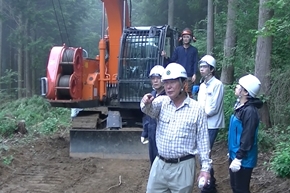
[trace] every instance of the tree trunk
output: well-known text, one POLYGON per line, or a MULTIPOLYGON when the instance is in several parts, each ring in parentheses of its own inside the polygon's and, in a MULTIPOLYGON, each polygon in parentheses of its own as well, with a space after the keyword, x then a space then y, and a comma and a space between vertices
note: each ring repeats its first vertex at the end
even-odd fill
POLYGON ((27 134, 28 132, 26 128, 25 120, 20 120, 17 124, 17 128, 16 133, 23 134, 27 134))
POLYGON ((29 48, 27 46, 28 44, 28 38, 29 34, 28 29, 29 31, 29 26, 28 19, 26 19, 24 27, 24 32, 25 34, 24 39, 25 37, 25 42, 24 44, 26 47, 24 47, 24 53, 25 57, 24 62, 24 72, 25 82, 24 86, 26 93, 25 91, 25 96, 28 97, 32 96, 31 95, 31 75, 30 71, 29 54, 29 48))
MULTIPOLYGON (((258 36, 256 49, 255 68, 255 74, 259 79, 261 82, 261 94, 263 94, 267 96, 269 94, 270 86, 270 78, 271 62, 272 40, 272 36, 258 36)), ((260 30, 265 27, 265 24, 267 20, 271 19, 272 15, 273 17, 273 13, 271 10, 267 9, 266 4, 269 0, 260 0, 259 7, 259 13, 258 30, 260 30)), ((269 111, 267 103, 265 103, 262 108, 260 112, 261 114, 261 120, 264 125, 268 128, 271 127, 271 124, 269 111)))
MULTIPOLYGON (((2 76, 3 67, 2 64, 3 60, 2 55, 3 51, 2 53, 2 44, 3 40, 2 42, 3 23, 2 19, 0 19, 0 76, 2 76)), ((0 13, 4 12, 3 11, 3 0, 0 0, 0 13)), ((2 84, 0 82, 0 89, 2 88, 2 84)))
MULTIPOLYGON (((9 55, 8 62, 9 60, 8 67, 7 69, 12 70, 13 70, 12 60, 13 56, 13 52, 11 42, 9 42, 9 47, 8 45, 9 51, 9 55)), ((13 86, 11 81, 10 81, 6 84, 8 84, 7 86, 8 94, 13 94, 13 96, 16 96, 16 93, 14 92, 12 92, 12 88, 13 86)), ((11 29, 8 30, 11 32, 11 29)))
MULTIPOLYGON (((35 95, 36 87, 36 75, 35 77, 36 73, 35 67, 33 67, 31 71, 31 94, 32 96, 35 95)), ((34 57, 32 57, 31 60, 31 64, 34 64, 34 57)))
MULTIPOLYGON (((31 95, 33 96, 35 94, 36 88, 36 77, 35 79, 36 73, 35 56, 35 54, 30 54, 30 59, 31 75, 31 95)), ((35 31, 32 29, 30 29, 30 39, 31 37, 30 41, 34 42, 35 40, 36 42, 35 31)), ((35 46, 33 46, 30 51, 30 53, 36 53, 36 49, 35 46)))
MULTIPOLYGON (((22 68, 23 64, 22 60, 23 56, 22 47, 23 49, 22 42, 19 38, 17 46, 17 55, 18 53, 17 62, 17 66, 18 78, 17 87, 18 95, 18 99, 22 97, 22 93, 23 85, 22 87, 23 81, 23 75, 22 77, 23 70, 22 68)), ((18 22, 19 22, 18 29, 20 34, 22 34, 22 17, 21 13, 19 13, 18 22)))
POLYGON ((17 51, 18 55, 17 60, 17 65, 18 79, 17 83, 18 99, 22 97, 22 87, 23 89, 22 84, 23 79, 22 76, 22 50, 21 46, 18 46, 17 51))
POLYGON ((221 81, 225 84, 232 84, 234 80, 234 69, 233 60, 235 52, 236 39, 235 22, 236 18, 236 14, 237 0, 228 0, 228 1, 227 24, 225 42, 224 40, 224 60, 222 68, 221 77, 221 81))
POLYGON ((207 31, 207 54, 213 54, 214 40, 214 22, 213 5, 213 0, 208 0, 208 14, 207 31))
POLYGON ((169 24, 172 28, 174 25, 174 18, 173 20, 174 16, 174 0, 168 0, 168 26, 169 24))

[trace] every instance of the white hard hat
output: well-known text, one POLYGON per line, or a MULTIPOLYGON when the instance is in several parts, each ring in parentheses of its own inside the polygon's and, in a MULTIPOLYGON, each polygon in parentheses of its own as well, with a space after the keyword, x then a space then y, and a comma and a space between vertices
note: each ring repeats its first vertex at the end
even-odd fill
POLYGON ((206 63, 211 66, 215 68, 216 64, 216 62, 215 58, 210 55, 207 55, 203 56, 199 62, 200 67, 203 63, 206 63))
POLYGON ((168 64, 164 71, 164 72, 161 79, 162 81, 172 79, 183 78, 187 78, 187 73, 183 66, 177 63, 172 63, 168 64))
POLYGON ((261 86, 261 83, 258 78, 253 75, 249 74, 249 75, 244 76, 239 79, 239 84, 248 91, 249 95, 255 98, 258 94, 260 90, 261 86))
POLYGON ((155 65, 151 70, 149 76, 149 77, 154 76, 160 76, 161 77, 164 71, 164 67, 160 65, 155 65))

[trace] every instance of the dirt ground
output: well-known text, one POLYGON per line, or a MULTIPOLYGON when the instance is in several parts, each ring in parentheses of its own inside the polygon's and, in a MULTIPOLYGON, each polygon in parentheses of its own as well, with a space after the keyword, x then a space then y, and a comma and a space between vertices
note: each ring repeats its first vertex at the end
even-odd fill
MULTIPOLYGON (((146 189, 147 180, 149 172, 149 161, 145 160, 119 160, 91 158, 87 159, 78 159, 69 157, 69 138, 57 134, 53 136, 39 139, 24 146, 12 148, 6 152, 4 156, 13 155, 13 160, 10 165, 0 164, 0 193, 35 193, 93 193, 144 193, 146 189)), ((263 163, 268 159, 266 155, 261 154, 259 166, 254 171, 253 178, 251 184, 252 193, 278 193, 290 192, 290 180, 277 179, 271 172, 267 171, 267 167, 263 163)), ((214 148, 213 153, 214 166, 217 180, 217 188, 219 193, 230 193, 228 167, 226 156, 226 144, 222 143, 217 143, 214 148)), ((197 188, 193 192, 199 192, 197 188)))

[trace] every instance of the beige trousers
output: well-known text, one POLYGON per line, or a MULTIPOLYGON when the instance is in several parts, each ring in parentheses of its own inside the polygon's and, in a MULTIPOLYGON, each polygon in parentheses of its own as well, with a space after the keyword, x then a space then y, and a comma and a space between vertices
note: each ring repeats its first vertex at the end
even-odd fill
POLYGON ((155 159, 151 168, 146 193, 192 193, 195 179, 195 158, 190 159, 183 161, 179 163, 172 164, 170 163, 166 163, 157 156, 155 159))

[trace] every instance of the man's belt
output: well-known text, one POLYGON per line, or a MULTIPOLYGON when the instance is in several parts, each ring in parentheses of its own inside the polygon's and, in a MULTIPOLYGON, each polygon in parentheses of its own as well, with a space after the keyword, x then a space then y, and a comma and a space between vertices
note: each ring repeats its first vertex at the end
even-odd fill
POLYGON ((195 157, 195 155, 192 155, 191 154, 178 158, 170 158, 168 159, 163 157, 159 155, 158 157, 163 161, 166 163, 179 163, 179 162, 187 160, 195 157))

